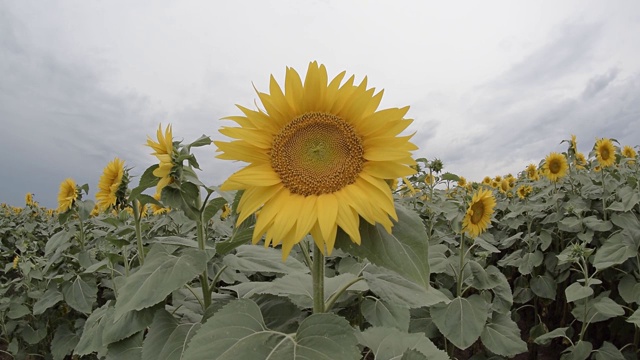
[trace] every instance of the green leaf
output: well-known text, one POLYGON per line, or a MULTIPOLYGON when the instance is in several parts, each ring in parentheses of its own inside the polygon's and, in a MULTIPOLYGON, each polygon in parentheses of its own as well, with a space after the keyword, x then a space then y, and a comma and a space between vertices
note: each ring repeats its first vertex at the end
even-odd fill
POLYGON ((640 194, 637 190, 632 188, 628 186, 624 186, 617 191, 619 197, 622 201, 614 202, 606 209, 614 211, 628 212, 640 202, 640 194))
POLYGON ((640 327, 640 309, 637 309, 626 321, 634 324, 638 327, 640 327))
POLYGON ((254 229, 253 226, 255 223, 255 216, 252 216, 237 227, 235 227, 233 232, 229 239, 216 243, 216 250, 219 254, 223 255, 228 253, 239 246, 247 243, 251 241, 254 229))
POLYGON ((538 338, 535 338, 534 342, 539 345, 545 345, 549 344, 552 339, 560 337, 565 337, 567 336, 566 331, 567 331, 568 327, 563 327, 565 328, 557 328, 552 331, 545 334, 537 337, 538 338))
POLYGON ((132 200, 134 199, 145 190, 151 187, 156 186, 160 179, 160 178, 156 177, 153 173, 159 166, 158 164, 154 164, 145 170, 143 174, 140 179, 139 185, 130 192, 129 199, 132 200))
POLYGON ((618 348, 613 345, 612 343, 605 341, 599 349, 594 351, 595 353, 595 360, 625 360, 625 358, 618 348))
POLYGON ((54 287, 50 287, 52 288, 47 289, 42 297, 39 298, 33 306, 33 314, 38 315, 43 314, 46 310, 50 308, 59 302, 63 300, 63 296, 61 292, 60 292, 54 287))
POLYGON ((553 277, 547 274, 543 275, 537 275, 532 278, 530 282, 531 290, 538 296, 544 298, 555 300, 556 298, 556 292, 557 284, 553 277))
POLYGON ((408 350, 416 350, 430 360, 442 360, 449 359, 448 355, 443 351, 439 349, 426 337, 422 334, 418 334, 402 332, 396 328, 376 327, 370 327, 359 335, 361 343, 373 352, 376 360, 386 360, 397 359, 401 356, 408 350))
POLYGON ((495 296, 493 300, 492 307, 493 310, 504 314, 510 313, 514 300, 512 291, 509 282, 504 274, 498 271, 496 274, 501 280, 499 284, 491 289, 495 296))
POLYGON ((512 357, 518 354, 528 351, 527 344, 521 338, 520 331, 516 323, 507 315, 494 312, 492 318, 485 327, 481 335, 481 339, 486 348, 495 354, 508 357, 512 357))
POLYGON ((12 303, 8 312, 7 313, 7 317, 11 319, 18 319, 31 313, 30 309, 26 306, 23 304, 13 302, 15 303, 12 303))
POLYGON ((33 345, 40 343, 47 335, 47 327, 41 325, 35 329, 30 325, 24 326, 21 331, 21 336, 28 344, 33 345))
POLYGON ((309 273, 309 268, 293 257, 288 257, 283 263, 281 251, 270 247, 266 249, 264 246, 248 245, 241 245, 236 249, 236 253, 227 255, 223 259, 223 263, 233 269, 243 272, 269 272, 281 274, 296 273, 309 273))
POLYGON ((593 262, 595 268, 601 270, 625 262, 628 258, 635 257, 637 253, 638 246, 628 230, 624 230, 614 234, 606 240, 602 246, 596 252, 593 262))
POLYGON ((626 212, 622 213, 614 213, 611 217, 611 221, 617 226, 629 232, 631 238, 636 238, 640 237, 640 221, 634 213, 630 212, 626 212))
POLYGON ((431 338, 436 337, 440 335, 439 331, 433 321, 430 314, 429 307, 422 307, 424 308, 410 309, 410 318, 409 333, 423 333, 426 337, 431 338))
POLYGON ((80 339, 79 335, 74 332, 70 331, 68 324, 64 323, 56 328, 54 336, 51 343, 51 353, 54 360, 62 360, 71 353, 78 343, 80 339))
POLYGON ((222 209, 227 202, 223 197, 219 197, 209 200, 204 210, 203 217, 203 222, 206 223, 219 211, 222 209))
POLYGON ((136 334, 118 342, 110 344, 108 347, 107 360, 142 360, 142 347, 144 332, 142 331, 136 334))
POLYGON ((367 259, 374 264, 385 267, 414 282, 425 288, 430 288, 429 279, 430 275, 429 262, 429 249, 428 238, 422 220, 416 212, 408 209, 396 203, 396 210, 398 217, 398 222, 394 224, 391 235, 380 225, 373 226, 365 221, 360 221, 360 231, 362 239, 361 245, 354 244, 345 233, 339 232, 336 241, 336 247, 352 255, 367 259))
POLYGON ((154 305, 164 300, 172 292, 180 288, 190 281, 203 271, 207 263, 207 256, 204 252, 197 249, 186 249, 177 255, 172 254, 168 247, 158 244, 153 244, 143 266, 135 273, 127 278, 120 289, 115 308, 115 320, 132 310, 140 310, 154 305))
POLYGON ((87 281, 84 281, 80 276, 76 276, 75 280, 71 283, 65 283, 62 287, 62 292, 65 302, 74 309, 80 312, 87 314, 92 312, 93 305, 97 299, 97 291, 98 291, 95 278, 91 278, 87 281))
POLYGON ((583 220, 584 225, 588 228, 594 231, 604 232, 607 231, 611 230, 613 228, 613 224, 609 221, 600 220, 596 216, 592 215, 585 218, 583 220))
POLYGON ((587 341, 578 341, 575 345, 571 346, 564 351, 562 357, 561 355, 561 360, 586 360, 589 356, 591 352, 593 347, 591 343, 587 341))
POLYGON ((480 336, 485 328, 485 324, 489 315, 490 304, 485 301, 480 295, 474 294, 467 298, 458 297, 454 299, 448 304, 436 304, 430 310, 434 322, 442 334, 457 347, 463 350, 472 345, 480 336))
POLYGON ((117 320, 114 321, 115 308, 110 307, 106 316, 102 319, 105 323, 105 328, 103 331, 103 344, 111 344, 129 337, 134 334, 147 328, 152 321, 155 313, 163 304, 158 304, 158 305, 150 308, 146 308, 139 311, 129 311, 117 320))
POLYGON ((63 230, 54 234, 47 242, 45 246, 45 256, 51 257, 52 253, 56 254, 62 251, 70 246, 70 242, 75 232, 68 230, 63 230))
POLYGON ((343 318, 330 313, 314 314, 303 320, 296 334, 289 335, 268 329, 265 324, 259 308, 255 303, 249 300, 239 300, 230 303, 224 307, 205 323, 191 340, 183 358, 192 360, 205 359, 219 360, 230 359, 319 359, 360 359, 360 353, 357 346, 357 340, 349 323, 343 318))
POLYGON ((362 314, 369 323, 375 327, 385 327, 394 328, 407 333, 409 329, 410 313, 408 308, 400 306, 396 304, 390 303, 374 298, 365 298, 360 306, 362 314))
POLYGON ((74 350, 74 354, 79 355, 87 355, 93 352, 99 352, 105 347, 102 342, 102 336, 104 328, 104 324, 102 320, 107 314, 108 309, 110 305, 109 301, 100 308, 95 309, 87 319, 79 341, 74 350))
POLYGON ((449 299, 440 291, 432 287, 427 289, 389 270, 371 265, 366 268, 363 275, 370 289, 370 290, 387 302, 410 308, 417 308, 425 306, 430 306, 441 302, 448 303, 449 299))
POLYGON ((636 303, 640 302, 640 283, 637 282, 634 276, 627 274, 619 281, 618 286, 618 291, 620 295, 624 300, 628 304, 636 303))
POLYGON ((610 291, 605 291, 598 295, 598 297, 593 299, 584 299, 577 302, 575 307, 571 312, 572 314, 578 321, 583 322, 587 321, 590 323, 595 323, 607 320, 624 314, 623 308, 608 297, 610 291), (585 305, 584 301, 587 301, 586 305, 587 313, 584 313, 585 305))
POLYGON ((186 145, 186 146, 189 150, 194 147, 200 147, 209 145, 213 142, 212 141, 209 136, 203 135, 201 137, 191 143, 186 145))
POLYGON ((594 290, 589 286, 581 285, 578 281, 568 286, 565 290, 566 302, 573 302, 582 299, 586 298, 594 294, 594 290))
POLYGON ((179 323, 167 310, 161 309, 156 312, 152 323, 148 331, 148 335, 143 344, 142 355, 142 360, 177 360, 184 359, 184 352, 188 343, 193 336, 201 327, 201 323, 179 323))
POLYGON ((560 221, 557 224, 559 230, 573 233, 582 231, 582 223, 581 219, 571 216, 567 216, 569 217, 565 217, 560 221))
POLYGON ((492 289, 500 284, 502 280, 500 276, 501 273, 499 269, 492 265, 488 266, 486 269, 476 261, 471 260, 467 262, 465 272, 469 271, 473 277, 466 281, 474 288, 480 290, 487 290, 492 289))
POLYGON ((519 272, 524 275, 530 274, 534 268, 542 264, 544 257, 543 253, 539 250, 534 251, 536 252, 530 253, 525 253, 523 257, 518 268, 519 272))

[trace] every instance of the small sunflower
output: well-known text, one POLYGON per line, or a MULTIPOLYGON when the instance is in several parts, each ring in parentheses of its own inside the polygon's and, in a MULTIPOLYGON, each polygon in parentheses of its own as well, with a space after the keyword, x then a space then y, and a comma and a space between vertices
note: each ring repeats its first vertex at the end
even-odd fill
POLYGON ((534 164, 529 164, 525 170, 528 178, 533 181, 535 181, 539 180, 538 169, 536 165, 534 164))
POLYGON ((500 183, 502 180, 502 176, 498 175, 496 176, 495 176, 494 180, 498 183, 500 183))
POLYGON ((491 190, 485 189, 479 189, 473 196, 463 220, 463 231, 467 232, 471 238, 475 238, 485 231, 489 226, 496 202, 491 190))
POLYGON ((231 213, 231 206, 230 208, 229 204, 224 204, 220 218, 221 220, 225 220, 231 213))
POLYGON ((458 182, 457 180, 457 185, 460 187, 466 187, 468 183, 466 178, 462 176, 460 176, 458 182))
POLYGON ((265 246, 282 244, 283 259, 287 257, 292 247, 310 232, 320 251, 330 254, 333 249, 338 227, 347 233, 355 244, 360 244, 359 217, 372 224, 381 223, 389 233, 393 224, 390 219, 397 219, 391 192, 385 180, 405 177, 416 172, 411 166, 417 165, 409 152, 417 149, 408 136, 398 136, 413 121, 404 118, 409 107, 377 110, 383 93, 367 87, 366 78, 357 86, 352 75, 344 84, 345 71, 329 81, 325 66, 312 61, 309 65, 304 83, 295 69, 287 68, 283 89, 271 75, 269 93, 257 92, 265 110, 254 111, 238 105, 244 116, 233 116, 226 118, 237 122, 241 127, 223 127, 219 132, 237 140, 228 142, 216 141, 222 159, 243 161, 250 164, 228 178, 221 190, 244 190, 238 205, 238 224, 259 210, 252 241, 256 244, 266 232, 265 246))
POLYGON ((520 185, 517 190, 518 197, 522 198, 520 199, 525 199, 529 196, 533 189, 532 188, 530 185, 520 185))
POLYGON ((596 157, 601 167, 607 167, 611 166, 615 164, 615 154, 616 150, 611 140, 603 138, 596 141, 595 147, 596 157))
POLYGON ((509 180, 507 179, 502 179, 499 184, 499 186, 498 188, 501 193, 505 193, 505 194, 511 189, 509 180))
POLYGON ((543 166, 544 175, 552 181, 555 182, 557 181, 566 175, 568 168, 568 163, 566 158, 563 154, 552 152, 545 158, 545 162, 543 166))
POLYGON ((586 159, 583 153, 579 152, 577 152, 575 156, 575 161, 576 169, 580 170, 586 168, 584 167, 588 164, 587 163, 586 159))
POLYGON ((26 206, 34 206, 35 204, 34 200, 33 199, 33 194, 31 193, 26 193, 25 198, 25 202, 26 206))
MULTIPOLYGON (((170 208, 159 205, 152 203, 151 206, 151 211, 153 215, 159 215, 167 213, 170 211, 170 208)), ((154 200, 160 201, 161 199, 161 194, 157 191, 153 196, 154 200)))
POLYGON ((622 155, 627 158, 627 163, 632 164, 634 164, 637 156, 637 152, 634 149, 634 148, 628 145, 625 145, 622 150, 622 155))
POLYGON ((101 211, 111 207, 123 204, 126 200, 126 191, 128 180, 124 166, 124 161, 116 157, 116 158, 107 164, 99 180, 98 187, 98 191, 96 194, 96 202, 101 211))
POLYGON ((570 145, 570 149, 571 149, 576 153, 578 152, 577 147, 577 139, 576 135, 572 134, 571 137, 570 145))
POLYGON ((173 144, 172 129, 171 124, 167 126, 164 133, 162 131, 162 126, 160 123, 157 133, 157 142, 148 137, 147 142, 147 146, 151 147, 155 152, 151 154, 156 156, 159 161, 159 167, 153 171, 153 175, 160 178, 155 191, 160 193, 165 186, 173 182, 173 178, 171 175, 174 165, 173 154, 173 144))
POLYGON ((63 213, 67 211, 71 208, 78 197, 78 191, 77 186, 74 180, 70 178, 67 178, 60 184, 58 196, 58 213, 63 213))
POLYGON ((492 185, 492 181, 491 177, 487 176, 485 176, 482 181, 482 184, 485 185, 490 186, 492 185))
POLYGON ((426 174, 424 181, 426 185, 430 185, 429 186, 434 184, 436 179, 435 178, 432 174, 426 174))

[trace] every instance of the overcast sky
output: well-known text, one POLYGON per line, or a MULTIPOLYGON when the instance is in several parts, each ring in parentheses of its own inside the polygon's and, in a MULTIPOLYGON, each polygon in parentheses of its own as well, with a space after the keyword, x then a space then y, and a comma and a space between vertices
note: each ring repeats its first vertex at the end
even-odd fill
MULTIPOLYGON (((416 157, 442 158, 446 170, 479 182, 483 177, 519 172, 532 162, 537 163, 550 152, 567 150, 560 142, 576 133, 579 150, 589 153, 597 137, 615 138, 623 145, 640 145, 640 1, 480 1, 458 2, 424 1, 66 1, 0 1, 0 202, 21 206, 28 191, 44 206, 55 207, 59 183, 68 177, 89 185, 93 199, 103 167, 117 155, 138 175, 156 161, 144 144, 148 135, 154 135, 159 124, 172 123, 175 138, 191 141, 205 133, 215 139, 224 139, 218 132, 222 117, 241 114, 234 104, 255 108, 256 95, 252 86, 266 93, 270 73, 282 84, 286 65, 296 68, 303 77, 309 62, 315 60, 326 65, 330 78, 345 70, 359 80, 366 75, 370 86, 385 90, 382 107, 411 106, 408 116, 416 120, 408 130, 415 133, 416 157)), ((206 184, 217 185, 243 164, 216 159, 214 145, 195 152, 203 169, 200 177, 206 184)))

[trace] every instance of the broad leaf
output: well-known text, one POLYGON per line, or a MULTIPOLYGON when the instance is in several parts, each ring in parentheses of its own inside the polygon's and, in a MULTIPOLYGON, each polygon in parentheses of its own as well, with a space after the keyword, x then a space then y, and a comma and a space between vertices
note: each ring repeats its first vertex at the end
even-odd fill
POLYGON ((142 347, 144 332, 142 331, 134 335, 130 336, 130 337, 115 343, 109 345, 106 360, 142 360, 142 347))
POLYGON ((170 313, 163 309, 161 309, 156 312, 152 323, 148 330, 148 334, 143 344, 142 355, 142 360, 179 360, 184 358, 184 352, 189 341, 201 326, 201 323, 179 323, 170 313))
POLYGON ((472 345, 480 336, 485 328, 485 324, 489 315, 490 304, 485 301, 480 295, 474 294, 467 298, 458 297, 454 299, 448 304, 436 304, 430 310, 434 322, 442 334, 457 347, 463 350, 472 345))
POLYGON ((561 360, 586 360, 591 353, 593 347, 591 343, 587 341, 579 341, 574 345, 569 347, 564 351, 562 357, 561 355, 561 360))
POLYGON ((530 282, 531 290, 538 296, 544 298, 555 300, 556 298, 556 290, 557 286, 556 282, 553 277, 546 274, 544 275, 537 275, 532 278, 530 282))
POLYGON ((428 237, 422 221, 416 212, 396 204, 396 210, 398 217, 398 222, 394 224, 391 235, 380 225, 373 226, 365 221, 360 221, 360 231, 362 239, 362 245, 354 244, 345 233, 340 232, 336 240, 336 248, 339 248, 352 255, 367 259, 374 264, 385 267, 425 288, 430 288, 429 279, 430 275, 429 262, 429 250, 428 237))
POLYGON ((262 246, 248 245, 241 245, 236 249, 236 253, 227 255, 223 259, 223 263, 233 269, 243 272, 267 272, 283 274, 296 273, 309 273, 309 268, 293 257, 288 257, 283 263, 282 258, 282 252, 271 247, 267 248, 262 246))
POLYGON ((619 349, 609 342, 605 341, 599 349, 594 351, 595 355, 595 360, 625 360, 624 356, 619 349))
POLYGON ((183 358, 193 360, 204 359, 208 360, 241 359, 324 359, 328 360, 339 359, 360 359, 360 353, 357 346, 357 340, 349 323, 344 319, 336 315, 328 313, 310 315, 301 323, 296 334, 286 334, 268 329, 265 324, 259 308, 255 303, 249 300, 238 300, 227 305, 220 310, 201 327, 189 343, 183 358))
POLYGON ((565 290, 566 302, 573 302, 582 299, 586 298, 594 294, 594 290, 589 286, 581 285, 578 281, 568 286, 565 290))
POLYGON ((63 360, 75 348, 78 343, 80 339, 79 335, 74 332, 70 331, 68 324, 63 324, 58 326, 55 332, 53 339, 51 343, 51 353, 54 360, 63 360))
POLYGON ((102 344, 102 338, 104 327, 102 320, 107 314, 110 303, 109 301, 101 307, 94 310, 85 322, 84 328, 80 339, 74 350, 74 354, 79 355, 87 355, 93 352, 98 352, 107 347, 102 344))
POLYGON ((98 291, 95 278, 91 278, 87 281, 85 281, 79 276, 76 277, 72 283, 65 283, 62 287, 62 292, 65 302, 74 309, 80 312, 87 314, 91 313, 93 305, 97 298, 97 291, 98 291))
POLYGON ((207 256, 204 252, 197 249, 186 249, 181 253, 177 255, 172 254, 167 247, 160 244, 154 244, 143 266, 135 273, 126 279, 124 285, 120 288, 115 309, 115 320, 132 310, 140 310, 154 305, 162 301, 172 292, 180 288, 190 281, 203 271, 207 263, 207 256))
POLYGON ((482 343, 493 353, 508 357, 512 357, 528 350, 527 345, 521 338, 520 331, 516 323, 507 315, 494 312, 492 318, 485 327, 481 335, 482 343))
POLYGON ((638 327, 640 328, 640 309, 637 309, 626 321, 634 324, 638 327))
POLYGON ((37 300, 33 307, 33 315, 40 315, 63 299, 62 293, 58 291, 55 287, 47 289, 44 294, 41 298, 37 300))
POLYGON ((624 230, 614 234, 608 239, 604 243, 597 251, 593 262, 596 269, 601 270, 625 262, 628 258, 636 256, 638 250, 638 246, 632 236, 630 231, 624 230))
POLYGON ((423 334, 403 332, 395 328, 379 327, 371 327, 363 332, 359 335, 361 343, 373 352, 376 360, 388 360, 401 358, 409 350, 414 350, 418 352, 428 359, 433 360, 445 360, 449 359, 448 355, 443 351, 439 349, 423 334))
POLYGON ((373 298, 365 298, 361 305, 361 311, 366 320, 374 326, 377 327, 384 327, 395 328, 407 333, 409 328, 410 312, 408 308, 400 306, 396 304, 390 303, 373 298))
POLYGON ((640 283, 636 281, 635 277, 629 274, 627 274, 619 281, 618 286, 618 291, 621 297, 629 304, 636 303, 640 302, 640 283))
POLYGON ((102 320, 105 324, 103 332, 103 344, 110 344, 127 338, 134 334, 147 328, 151 323, 157 309, 163 305, 158 303, 158 305, 150 308, 146 308, 139 311, 129 311, 117 320, 114 321, 114 315, 115 311, 113 307, 109 308, 106 315, 102 320))
POLYGON ((562 328, 557 328, 550 332, 544 334, 535 338, 534 342, 537 344, 541 345, 545 345, 549 344, 552 339, 560 337, 565 337, 567 336, 566 332, 567 332, 568 327, 564 327, 562 328))

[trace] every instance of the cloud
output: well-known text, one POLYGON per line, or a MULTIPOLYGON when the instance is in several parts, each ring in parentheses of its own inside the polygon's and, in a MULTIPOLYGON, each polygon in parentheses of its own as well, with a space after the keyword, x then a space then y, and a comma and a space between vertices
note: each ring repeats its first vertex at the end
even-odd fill
POLYGON ((582 99, 588 99, 592 97, 602 90, 617 77, 619 70, 618 68, 612 68, 605 73, 601 75, 597 75, 591 78, 588 82, 582 94, 582 99))

